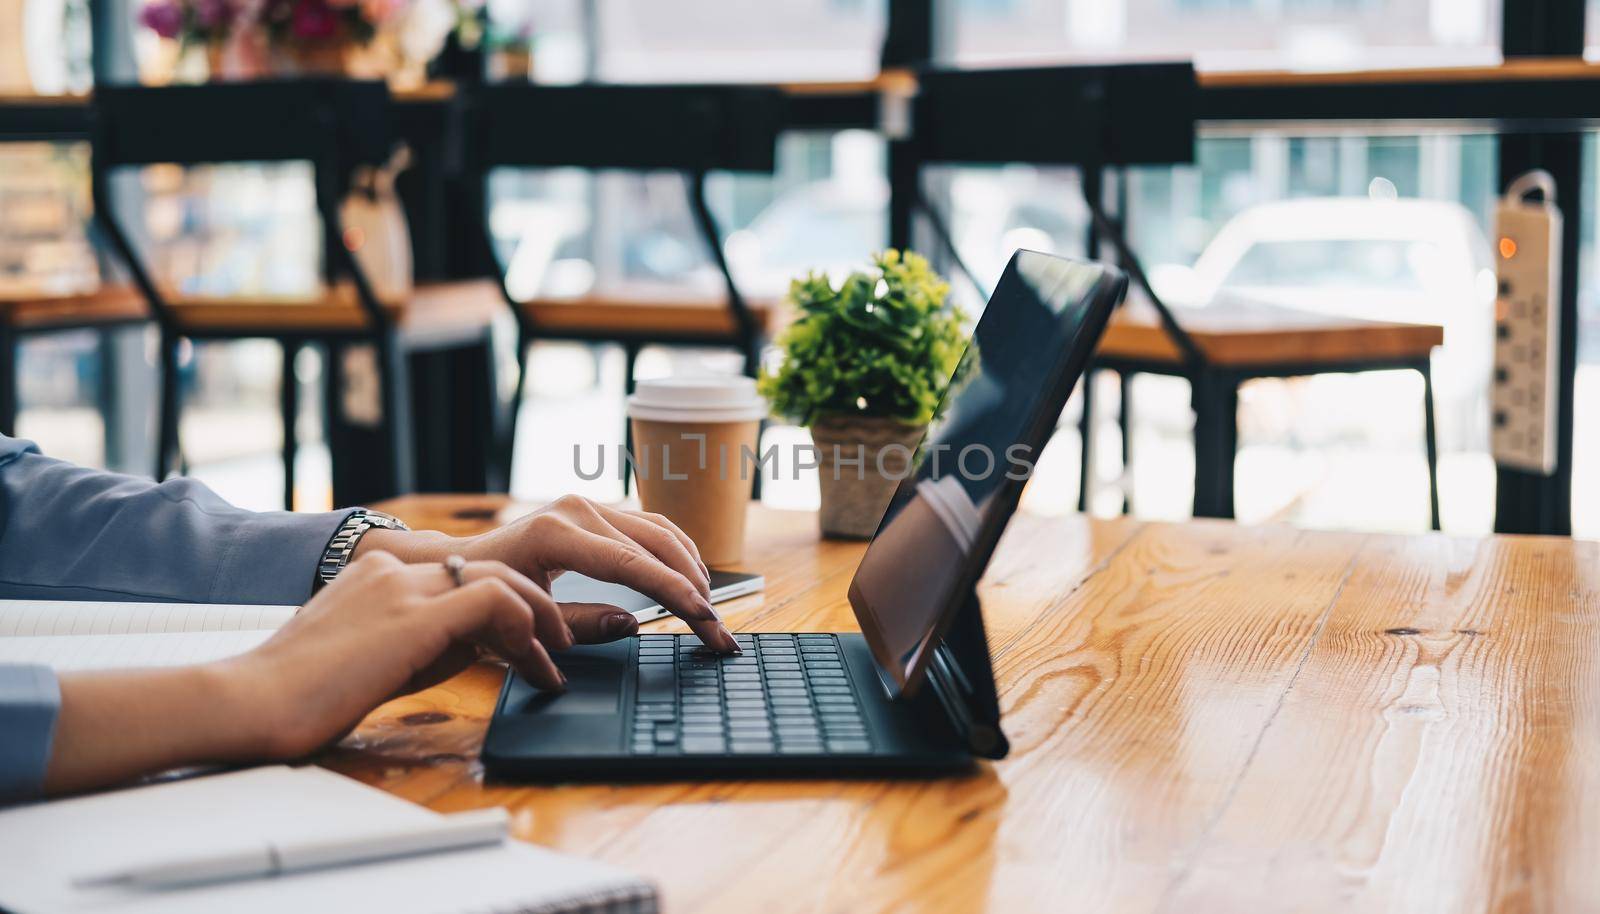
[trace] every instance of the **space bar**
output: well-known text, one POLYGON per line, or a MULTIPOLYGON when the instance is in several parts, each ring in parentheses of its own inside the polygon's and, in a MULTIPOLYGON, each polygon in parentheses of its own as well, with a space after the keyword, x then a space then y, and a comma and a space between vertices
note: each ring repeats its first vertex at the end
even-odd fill
POLYGON ((673 702, 676 698, 676 679, 674 667, 670 664, 649 664, 638 666, 638 688, 636 698, 636 702, 673 702))

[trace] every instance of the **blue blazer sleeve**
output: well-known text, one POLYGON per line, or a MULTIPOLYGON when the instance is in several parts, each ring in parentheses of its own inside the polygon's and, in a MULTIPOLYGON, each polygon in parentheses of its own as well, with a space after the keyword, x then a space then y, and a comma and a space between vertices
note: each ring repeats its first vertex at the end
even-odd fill
POLYGON ((0 436, 0 599, 112 600, 279 604, 299 604, 309 598, 320 554, 349 512, 311 514, 251 512, 234 507, 195 480, 179 478, 158 484, 149 480, 82 468, 40 455, 32 443, 0 436))
POLYGON ((37 796, 42 786, 47 767, 60 700, 58 680, 49 668, 40 666, 0 666, 0 803, 37 796))

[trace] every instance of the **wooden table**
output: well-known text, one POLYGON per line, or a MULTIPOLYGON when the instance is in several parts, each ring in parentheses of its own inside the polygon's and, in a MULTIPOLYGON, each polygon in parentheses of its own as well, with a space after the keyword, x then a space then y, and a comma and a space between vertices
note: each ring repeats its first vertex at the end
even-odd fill
MULTIPOLYGON (((1021 516, 1006 536, 981 590, 1013 754, 964 778, 921 781, 710 782, 625 785, 485 785, 476 756, 502 672, 481 665, 437 688, 383 706, 321 763, 443 812, 506 805, 519 838, 615 862, 658 880, 669 912, 996 911, 1580 911, 1600 908, 1600 544, 1550 538, 1359 535, 1203 522, 1178 525, 1021 516)), ((853 629, 845 593, 862 545, 818 542, 812 514, 754 509, 748 565, 768 576, 767 592, 726 604, 725 617, 736 631, 853 629)), ((467 534, 500 522, 503 498, 431 496, 398 500, 386 506, 414 524, 467 534)))

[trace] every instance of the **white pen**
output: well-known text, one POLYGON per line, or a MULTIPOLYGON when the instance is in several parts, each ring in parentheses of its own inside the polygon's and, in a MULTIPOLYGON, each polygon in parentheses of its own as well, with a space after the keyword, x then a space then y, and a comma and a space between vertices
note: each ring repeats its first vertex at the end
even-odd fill
POLYGON ((261 877, 495 844, 504 840, 510 817, 499 807, 450 815, 434 822, 403 828, 387 828, 364 835, 284 843, 263 842, 249 846, 177 859, 154 861, 122 870, 74 879, 76 887, 115 886, 138 888, 162 888, 221 881, 261 877))

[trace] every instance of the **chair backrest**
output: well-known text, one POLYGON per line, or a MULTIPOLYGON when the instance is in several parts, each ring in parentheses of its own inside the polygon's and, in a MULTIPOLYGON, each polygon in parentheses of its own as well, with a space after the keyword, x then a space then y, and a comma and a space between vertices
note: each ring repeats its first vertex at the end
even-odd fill
POLYGON ((303 160, 344 170, 356 164, 383 162, 392 150, 388 89, 382 82, 310 79, 163 87, 109 86, 95 89, 92 132, 96 169, 163 163, 190 165, 232 162, 303 160))
POLYGON ((1016 162, 1102 166, 1193 163, 1198 83, 1191 63, 1140 63, 1132 64, 981 70, 936 70, 920 73, 914 125, 918 160, 927 163, 999 163, 1016 162))
POLYGON ((166 303, 116 215, 108 177, 120 167, 160 164, 190 165, 305 160, 313 164, 317 207, 324 229, 325 278, 330 285, 343 274, 355 283, 361 305, 377 327, 387 320, 365 276, 343 243, 338 210, 354 166, 387 161, 393 142, 388 88, 383 82, 333 79, 299 79, 168 87, 116 86, 96 87, 91 124, 92 157, 91 180, 96 218, 162 323, 169 322, 166 303))
POLYGON ((499 167, 551 167, 574 166, 598 169, 771 172, 775 165, 775 146, 784 121, 786 98, 779 88, 705 85, 601 85, 547 86, 507 83, 483 86, 471 94, 467 160, 480 172, 499 167))

